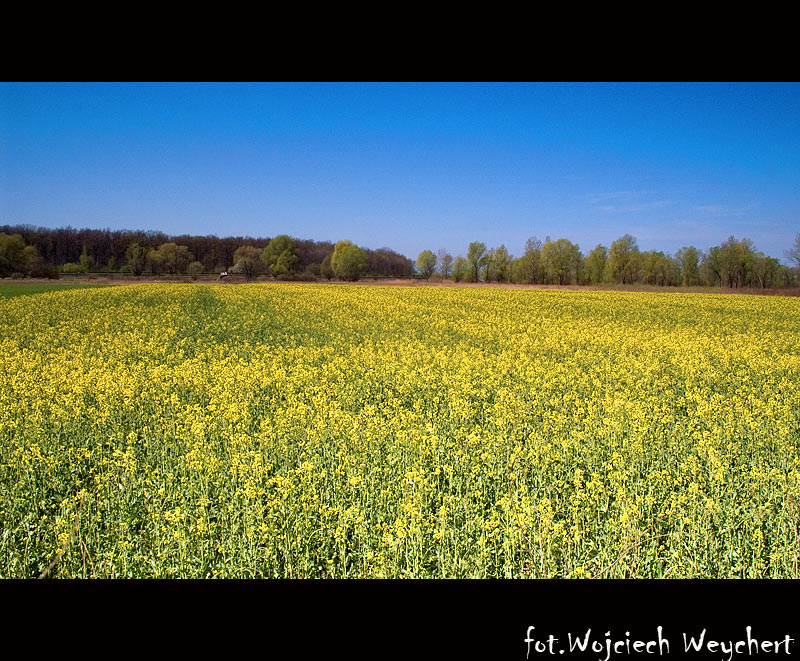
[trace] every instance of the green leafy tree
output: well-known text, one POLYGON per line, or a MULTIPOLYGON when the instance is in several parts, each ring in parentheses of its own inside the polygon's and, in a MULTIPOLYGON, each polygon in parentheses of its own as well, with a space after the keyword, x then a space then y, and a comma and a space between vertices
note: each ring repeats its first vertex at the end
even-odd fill
POLYGON ((68 262, 63 264, 61 268, 61 272, 67 274, 79 274, 84 272, 81 267, 78 263, 72 262, 68 262))
POLYGON ((298 260, 296 255, 287 250, 281 253, 278 257, 272 264, 270 268, 271 272, 276 276, 286 275, 294 271, 298 260))
POLYGON ((47 275, 42 259, 36 247, 32 245, 28 245, 23 249, 21 257, 23 272, 34 277, 38 277, 47 275))
POLYGON ((57 277, 57 270, 51 265, 45 265, 35 245, 26 245, 22 235, 0 233, 0 277, 10 276, 15 277, 28 275, 34 277, 57 277))
POLYGON ((192 280, 196 280, 199 275, 205 272, 205 267, 201 262, 197 261, 193 261, 188 265, 187 270, 188 274, 192 277, 192 280))
POLYGON ((21 260, 22 251, 25 249, 25 243, 21 234, 12 234, 0 233, 0 275, 5 276, 9 275, 15 271, 19 271, 18 265, 21 260))
POLYGON ((466 259, 470 268, 470 275, 473 282, 478 282, 480 273, 487 263, 488 259, 487 249, 485 244, 481 242, 474 242, 469 244, 468 251, 466 259))
POLYGON ((517 283, 527 283, 526 276, 526 260, 524 255, 513 260, 511 269, 512 275, 512 282, 517 283))
POLYGON ((758 252, 755 257, 752 269, 752 276, 755 281, 762 289, 776 287, 780 280, 780 263, 777 259, 766 256, 762 253, 758 252))
POLYGON ((336 276, 331 265, 332 254, 327 254, 323 259, 320 265, 320 275, 328 280, 332 280, 331 279, 336 276))
POLYGON ((233 256, 234 265, 230 271, 245 275, 246 280, 250 281, 258 275, 264 272, 265 268, 261 250, 251 245, 245 245, 238 247, 233 256))
POLYGON ((662 286, 667 284, 668 276, 668 260, 663 252, 655 251, 648 251, 641 254, 642 274, 642 281, 647 284, 658 285, 662 286))
POLYGON ((665 284, 668 286, 679 286, 682 281, 681 269, 676 259, 670 255, 666 255, 664 268, 666 273, 665 280, 665 284))
POLYGON ((609 279, 622 284, 633 283, 637 282, 640 277, 641 263, 639 250, 635 238, 629 234, 625 234, 611 244, 608 254, 607 268, 609 269, 609 279))
POLYGON ((152 248, 147 252, 146 263, 146 268, 150 271, 151 275, 158 275, 162 273, 164 269, 162 258, 162 254, 156 249, 152 248))
POLYGON ((501 246, 494 248, 490 251, 487 259, 486 278, 487 281, 507 282, 511 281, 513 256, 509 254, 505 246, 501 246))
POLYGON ((303 272, 303 278, 310 281, 317 280, 321 273, 321 269, 320 264, 312 263, 307 265, 303 272))
POLYGON ((169 242, 161 244, 157 250, 158 259, 162 268, 172 275, 185 272, 188 264, 194 260, 187 246, 183 245, 178 245, 172 242, 169 242))
POLYGON ((137 242, 133 242, 128 247, 126 251, 126 256, 127 264, 130 268, 131 272, 134 276, 140 276, 145 269, 147 261, 147 250, 137 242))
POLYGON ((81 254, 79 258, 79 263, 81 267, 83 273, 89 273, 94 267, 95 263, 93 258, 87 254, 87 250, 86 245, 84 245, 81 254))
POLYGON ((590 284, 587 266, 586 263, 586 259, 582 253, 578 250, 576 265, 575 278, 576 283, 580 285, 586 285, 590 284))
POLYGON ((800 285, 800 267, 795 268, 782 264, 780 264, 778 269, 776 285, 778 287, 787 286, 794 287, 800 285))
POLYGON ((542 246, 541 255, 545 273, 549 279, 560 285, 569 284, 576 281, 581 257, 579 247, 563 237, 555 241, 548 241, 542 246))
POLYGON ((722 286, 724 282, 724 268, 721 254, 721 250, 719 246, 714 246, 707 251, 702 257, 700 265, 700 275, 704 283, 709 286, 713 286, 717 285, 722 286))
POLYGON ((367 262, 366 253, 360 248, 347 240, 341 240, 335 245, 333 253, 331 257, 331 266, 335 274, 339 279, 351 281, 357 281, 367 268, 367 262))
POLYGON ((352 241, 348 240, 340 240, 334 245, 334 249, 331 255, 331 267, 334 271, 334 275, 338 276, 336 269, 337 262, 345 248, 356 245, 352 241))
POLYGON ((433 275, 436 269, 437 257, 431 250, 423 250, 418 256, 416 263, 416 269, 427 281, 433 275))
POLYGON ((731 235, 720 247, 719 255, 722 268, 722 273, 728 287, 739 288, 745 285, 749 278, 756 258, 752 241, 746 238, 738 241, 731 235))
POLYGON ((468 261, 462 256, 457 256, 453 262, 452 273, 452 277, 455 282, 466 282, 470 277, 470 273, 471 267, 468 261))
POLYGON ((298 260, 296 241, 292 238, 285 234, 279 235, 272 239, 264 249, 263 254, 263 261, 273 275, 284 275, 295 270, 298 260))
POLYGON ((541 282, 544 276, 543 272, 541 256, 542 243, 537 237, 533 236, 526 240, 524 255, 516 262, 516 270, 515 281, 530 284, 535 284, 541 282))
POLYGON ((585 260, 586 264, 587 278, 591 284, 600 284, 604 282, 606 273, 606 269, 608 258, 608 250, 606 246, 599 244, 589 253, 585 260))
POLYGON ((675 259, 679 267, 681 280, 682 285, 687 287, 697 285, 700 279, 700 271, 699 267, 701 258, 701 254, 699 250, 693 246, 683 246, 675 255, 675 259))

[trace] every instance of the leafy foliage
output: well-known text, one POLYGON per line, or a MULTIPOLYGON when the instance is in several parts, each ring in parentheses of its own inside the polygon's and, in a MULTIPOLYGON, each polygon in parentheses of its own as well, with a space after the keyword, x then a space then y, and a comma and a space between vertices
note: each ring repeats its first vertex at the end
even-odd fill
POLYGON ((433 275, 436 269, 437 257, 431 250, 426 250, 420 253, 416 261, 416 269, 427 281, 433 275))
POLYGON ((285 234, 274 237, 263 251, 263 262, 274 276, 283 275, 293 272, 298 262, 296 243, 294 239, 285 234))
POLYGON ((481 271, 488 262, 488 257, 486 244, 481 242, 473 242, 469 244, 466 258, 469 265, 471 278, 473 282, 478 282, 481 271))
POLYGON ((262 251, 255 247, 250 245, 244 245, 237 249, 234 255, 234 265, 231 270, 236 273, 244 274, 247 280, 250 281, 265 270, 265 265, 262 256, 262 251))
POLYGON ((342 280, 357 281, 366 269, 367 265, 366 255, 364 251, 348 240, 343 240, 336 243, 331 260, 331 267, 336 276, 342 280))

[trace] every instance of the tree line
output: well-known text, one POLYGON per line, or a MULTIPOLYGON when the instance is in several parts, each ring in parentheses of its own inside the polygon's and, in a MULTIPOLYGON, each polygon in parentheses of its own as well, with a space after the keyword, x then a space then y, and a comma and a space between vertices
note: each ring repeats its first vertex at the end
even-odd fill
POLYGON ((747 287, 764 289, 797 286, 800 279, 800 233, 792 246, 785 254, 795 265, 794 269, 755 249, 752 240, 746 238, 738 240, 732 236, 720 245, 703 252, 694 246, 684 246, 673 255, 657 251, 640 251, 635 237, 626 233, 607 247, 600 243, 586 255, 582 254, 578 245, 562 237, 554 241, 548 237, 542 242, 534 236, 527 240, 522 256, 515 258, 503 245, 490 249, 482 242, 470 242, 465 256, 454 257, 443 249, 434 254, 430 249, 420 253, 416 262, 417 269, 427 280, 435 275, 458 282, 496 282, 500 283, 577 285, 624 284, 644 284, 666 286, 721 286, 733 288, 747 287))
POLYGON ((315 279, 321 277, 351 279, 363 276, 408 277, 414 275, 414 264, 410 259, 388 248, 373 249, 357 247, 358 253, 340 248, 339 253, 345 252, 342 261, 337 253, 338 274, 332 267, 333 256, 340 242, 305 240, 282 235, 270 238, 199 236, 186 235, 170 236, 160 232, 63 228, 53 229, 26 225, 14 226, 0 226, 0 276, 58 277, 59 273, 130 273, 134 275, 187 274, 239 272, 249 279, 261 275, 270 275, 283 279, 315 279))
POLYGON ((409 277, 416 274, 428 279, 435 275, 458 282, 484 282, 563 285, 640 284, 667 286, 710 286, 766 288, 796 287, 800 281, 800 233, 786 254, 795 269, 757 251, 751 240, 732 237, 704 252, 693 246, 684 246, 673 255, 657 251, 640 251, 635 238, 627 233, 606 247, 600 243, 584 256, 577 245, 564 238, 539 240, 535 236, 527 239, 522 256, 515 257, 502 245, 490 249, 482 242, 469 243, 465 256, 424 250, 415 262, 386 247, 374 251, 343 240, 337 242, 305 240, 282 235, 270 238, 198 236, 187 235, 169 236, 160 232, 58 228, 0 225, 0 276, 58 277, 59 273, 129 273, 135 276, 169 274, 240 273, 249 281, 261 275, 290 280, 342 279, 355 281, 364 276, 409 277))

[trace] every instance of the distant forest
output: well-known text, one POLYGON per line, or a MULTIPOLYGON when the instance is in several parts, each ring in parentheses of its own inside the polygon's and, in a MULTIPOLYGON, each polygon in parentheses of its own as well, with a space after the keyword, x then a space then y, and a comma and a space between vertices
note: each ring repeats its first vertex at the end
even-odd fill
MULTIPOLYGON (((0 277, 7 277, 16 271, 21 274, 42 277, 57 277, 60 272, 134 272, 138 269, 132 263, 131 247, 135 246, 136 256, 144 254, 143 274, 154 274, 191 271, 191 264, 198 273, 216 273, 233 270, 237 262, 236 251, 243 246, 251 246, 262 251, 271 243, 272 238, 229 237, 182 235, 173 236, 153 231, 60 228, 54 229, 26 225, 14 226, 0 226, 0 277), (159 259, 159 251, 166 243, 185 247, 177 261, 177 269, 159 259), (18 235, 13 247, 8 246, 13 235, 18 235), (21 254, 27 248, 27 255, 21 254)), ((335 246, 329 241, 293 239, 293 261, 285 276, 308 274, 309 279, 320 275, 320 268, 326 257, 332 256, 335 246)), ((414 275, 414 264, 410 259, 387 248, 375 250, 362 249, 366 260, 363 275, 391 277, 406 277, 414 275)))
POLYGON ((503 245, 489 249, 483 242, 470 243, 464 255, 454 257, 445 251, 422 251, 415 262, 389 248, 371 249, 359 247, 346 240, 336 242, 299 239, 284 235, 268 238, 172 235, 150 231, 60 228, 54 229, 26 225, 0 226, 0 277, 58 277, 63 273, 129 273, 133 275, 240 273, 250 280, 264 275, 286 280, 308 280, 329 279, 356 280, 362 277, 435 277, 457 281, 536 284, 587 285, 608 283, 774 289, 800 285, 800 233, 786 255, 796 267, 787 266, 757 250, 750 239, 729 237, 726 241, 705 251, 687 245, 672 255, 657 251, 640 251, 634 237, 626 233, 609 246, 599 245, 583 255, 577 245, 566 239, 527 239, 522 256, 514 257, 503 245))

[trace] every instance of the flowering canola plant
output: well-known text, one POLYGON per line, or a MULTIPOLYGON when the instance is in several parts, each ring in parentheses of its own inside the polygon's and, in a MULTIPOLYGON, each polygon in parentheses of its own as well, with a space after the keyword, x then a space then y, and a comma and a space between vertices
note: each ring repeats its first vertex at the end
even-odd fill
POLYGON ((514 577, 800 577, 800 298, 727 295, 261 283, 244 285, 154 284, 55 292, 0 301, 0 577, 514 577))

